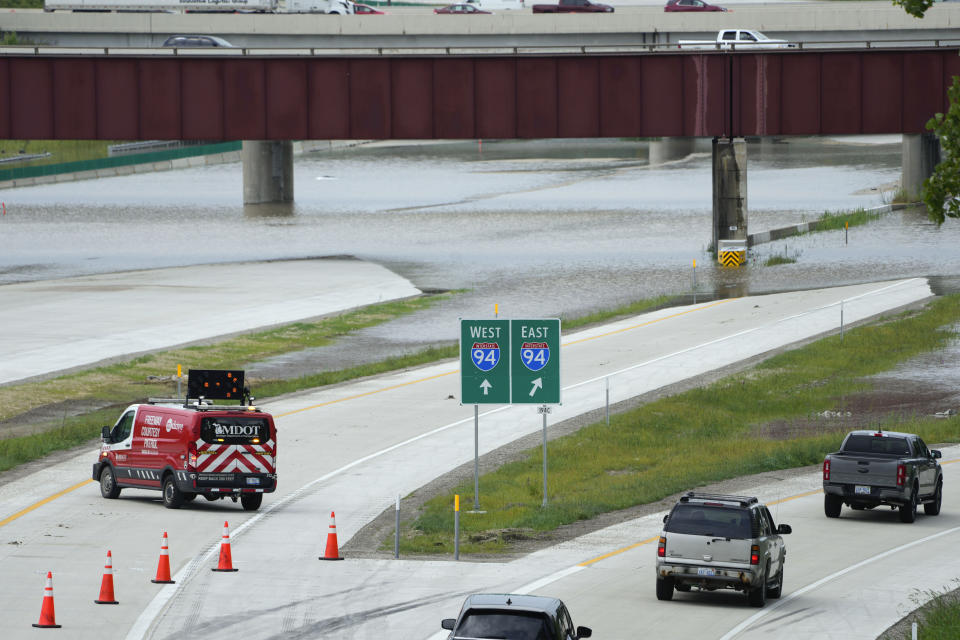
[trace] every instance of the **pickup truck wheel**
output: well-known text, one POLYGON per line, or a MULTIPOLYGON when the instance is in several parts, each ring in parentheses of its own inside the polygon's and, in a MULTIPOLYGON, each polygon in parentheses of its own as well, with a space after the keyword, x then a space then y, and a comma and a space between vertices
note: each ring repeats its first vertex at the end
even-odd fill
POLYGON ((176 509, 182 506, 184 502, 184 495, 177 487, 172 473, 166 477, 163 487, 163 502, 165 507, 171 509, 176 509))
POLYGON ((757 587, 753 588, 747 593, 748 601, 751 606, 759 608, 765 606, 767 598, 767 580, 765 575, 764 578, 757 587))
POLYGON ((824 494, 824 511, 827 518, 836 518, 840 516, 842 505, 842 498, 839 496, 831 494, 824 494))
POLYGON ((914 523, 917 514, 918 500, 917 496, 918 488, 915 484, 911 492, 911 497, 909 502, 899 507, 899 517, 901 522, 906 523, 914 523))
POLYGON ((942 481, 937 483, 937 487, 933 501, 924 504, 924 514, 934 516, 939 515, 941 509, 942 499, 942 481))
POLYGON ((109 499, 116 499, 120 494, 121 489, 117 484, 112 467, 108 466, 104 466, 100 475, 100 488, 102 497, 109 499))
POLYGON ((674 580, 671 578, 658 579, 656 581, 656 595, 658 600, 665 601, 672 600, 674 588, 674 580))

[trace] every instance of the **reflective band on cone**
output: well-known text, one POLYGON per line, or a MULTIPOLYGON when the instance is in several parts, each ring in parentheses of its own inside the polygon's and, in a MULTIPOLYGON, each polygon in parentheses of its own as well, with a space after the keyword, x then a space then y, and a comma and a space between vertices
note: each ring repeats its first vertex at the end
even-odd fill
POLYGON ((220 551, 218 566, 211 570, 217 572, 235 572, 239 570, 232 567, 232 558, 228 523, 225 520, 220 551))
POLYGON ((326 547, 324 556, 320 557, 321 560, 344 560, 339 555, 336 528, 335 519, 335 515, 333 511, 331 511, 329 530, 327 538, 326 547))
POLYGON ((173 584, 170 574, 170 569, 167 532, 164 531, 161 544, 161 550, 158 564, 157 577, 150 582, 164 584, 173 584))
POLYGON ((98 604, 118 604, 114 595, 112 559, 112 552, 108 549, 106 562, 103 573, 99 599, 93 601, 98 604))
POLYGON ((45 628, 61 628, 61 625, 56 624, 52 581, 52 572, 48 571, 44 591, 41 613, 38 623, 33 624, 32 627, 45 628))

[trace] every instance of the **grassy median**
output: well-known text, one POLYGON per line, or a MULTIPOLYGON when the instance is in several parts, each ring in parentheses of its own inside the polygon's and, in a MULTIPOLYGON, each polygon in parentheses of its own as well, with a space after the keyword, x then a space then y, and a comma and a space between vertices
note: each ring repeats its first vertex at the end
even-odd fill
MULTIPOLYGON (((864 425, 833 425, 817 416, 825 411, 845 409, 845 398, 871 390, 870 376, 885 371, 922 353, 936 350, 957 337, 954 327, 960 320, 960 295, 934 300, 926 309, 906 313, 846 332, 842 341, 838 335, 777 355, 744 373, 611 417, 610 425, 598 422, 548 444, 549 486, 548 507, 542 508, 542 459, 540 446, 528 450, 522 458, 480 478, 480 491, 486 513, 461 516, 461 553, 490 553, 510 548, 502 533, 520 530, 530 536, 603 513, 652 502, 700 485, 764 471, 821 463, 825 453, 836 449, 844 432, 864 425), (810 435, 785 437, 798 429, 810 435), (770 425, 788 425, 792 429, 773 430, 770 425)), ((426 502, 418 518, 401 532, 402 553, 453 553, 453 494, 459 494, 462 505, 473 502, 473 478, 451 491, 426 502)), ((904 420, 892 418, 883 426, 918 433, 928 442, 954 442, 960 437, 960 419, 913 418, 904 420)))
MULTIPOLYGON (((179 363, 185 372, 191 368, 242 368, 244 364, 283 354, 326 345, 352 332, 428 308, 440 301, 463 292, 455 291, 374 305, 312 322, 300 322, 273 329, 215 341, 210 344, 163 351, 114 364, 41 381, 0 387, 0 471, 89 442, 99 437, 100 426, 114 423, 121 407, 153 397, 174 397, 177 387, 174 374, 179 363), (32 433, 4 438, 3 427, 15 432, 27 425, 32 433)), ((282 379, 252 381, 253 394, 260 400, 306 389, 314 388, 458 357, 458 346, 453 344, 435 346, 409 354, 344 369, 282 379)), ((674 301, 673 297, 661 296, 563 321, 564 328, 569 329, 665 306, 674 301)))

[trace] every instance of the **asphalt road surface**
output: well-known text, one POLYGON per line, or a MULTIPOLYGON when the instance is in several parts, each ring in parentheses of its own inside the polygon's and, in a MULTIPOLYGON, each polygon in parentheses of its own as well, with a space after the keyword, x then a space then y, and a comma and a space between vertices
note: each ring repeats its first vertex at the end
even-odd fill
MULTIPOLYGON (((436 634, 440 618, 454 616, 465 594, 476 591, 528 591, 558 595, 568 602, 577 623, 594 627, 596 637, 633 638, 641 630, 663 636, 719 638, 748 637, 760 630, 770 637, 806 637, 806 629, 828 630, 835 637, 873 637, 909 609, 913 589, 939 588, 950 569, 941 552, 956 540, 957 495, 949 490, 954 467, 947 465, 944 515, 901 526, 892 512, 865 513, 831 522, 819 516, 816 475, 756 489, 765 500, 799 496, 773 509, 776 518, 795 527, 788 544, 786 595, 776 606, 758 613, 734 594, 681 594, 670 604, 654 600, 651 538, 659 529, 656 515, 610 528, 512 562, 454 562, 450 559, 321 561, 331 511, 336 511, 340 545, 396 499, 473 458, 473 406, 460 406, 457 362, 444 363, 282 398, 265 406, 277 417, 280 487, 254 515, 229 502, 195 502, 177 511, 162 509, 158 493, 126 490, 115 502, 101 499, 97 485, 87 480, 96 453, 91 451, 0 486, 0 596, 9 606, 3 627, 6 638, 35 637, 45 572, 53 571, 57 619, 70 638, 164 638, 187 635, 214 638, 427 638, 436 634), (113 551, 118 606, 95 606, 106 550, 113 551), (224 520, 231 521, 235 574, 212 573, 224 520), (175 585, 153 585, 162 532, 168 531, 175 585), (881 553, 935 534, 944 534, 839 576, 831 575, 881 553), (632 545, 633 549, 589 562, 632 545)), ((664 310, 566 336, 562 353, 563 402, 548 418, 554 423, 602 407, 607 380, 614 402, 838 329, 841 315, 848 324, 930 297, 925 279, 908 280, 725 300, 664 310)), ((483 407, 480 419, 480 454, 541 428, 541 417, 533 406, 483 407)))

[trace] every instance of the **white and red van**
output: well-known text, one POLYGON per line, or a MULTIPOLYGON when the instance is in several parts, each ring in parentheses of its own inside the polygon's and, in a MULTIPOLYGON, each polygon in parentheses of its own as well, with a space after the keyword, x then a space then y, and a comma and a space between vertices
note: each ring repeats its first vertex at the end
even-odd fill
POLYGON ((277 482, 276 465, 277 445, 276 430, 272 416, 252 406, 219 406, 201 400, 185 403, 135 404, 126 409, 113 427, 104 426, 99 460, 93 465, 92 478, 99 482, 103 498, 117 498, 124 488, 161 490, 166 508, 177 508, 200 495, 210 501, 228 497, 241 503, 244 510, 252 511, 260 507, 264 494, 275 491, 277 482))

